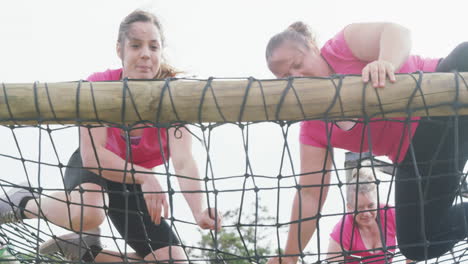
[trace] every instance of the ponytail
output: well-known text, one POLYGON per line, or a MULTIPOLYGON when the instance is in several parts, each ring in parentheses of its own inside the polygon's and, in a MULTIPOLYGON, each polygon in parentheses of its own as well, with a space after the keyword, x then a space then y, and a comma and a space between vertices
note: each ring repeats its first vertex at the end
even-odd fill
POLYGON ((317 46, 315 36, 310 29, 310 27, 303 22, 299 21, 292 24, 285 30, 273 36, 269 41, 266 48, 266 57, 267 61, 272 55, 273 51, 286 41, 291 41, 298 44, 303 46, 309 49, 311 44, 317 46))

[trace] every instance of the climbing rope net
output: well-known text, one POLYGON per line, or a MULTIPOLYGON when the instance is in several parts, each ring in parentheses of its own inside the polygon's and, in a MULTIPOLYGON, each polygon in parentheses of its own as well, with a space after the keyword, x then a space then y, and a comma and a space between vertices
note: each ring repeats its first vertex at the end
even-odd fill
MULTIPOLYGON (((399 182, 398 165, 372 155, 355 153, 350 155, 339 149, 331 151, 331 167, 305 173, 300 170, 299 133, 301 122, 319 120, 332 127, 337 121, 352 120, 364 125, 358 138, 363 153, 371 151, 365 141, 372 137, 370 127, 373 122, 401 122, 409 126, 415 116, 430 120, 435 112, 440 111, 454 128, 448 137, 451 141, 440 144, 451 144, 456 162, 464 162, 463 135, 466 84, 461 73, 434 75, 420 73, 400 76, 407 90, 406 94, 388 94, 360 84, 354 76, 334 76, 330 78, 292 78, 284 80, 228 79, 169 79, 157 82, 159 89, 150 88, 156 83, 134 80, 97 83, 77 82, 53 84, 2 84, 0 99, 0 166, 2 170, 0 181, 2 202, 13 205, 8 196, 10 190, 20 187, 34 193, 38 198, 34 200, 42 215, 48 214, 43 207, 43 200, 65 192, 64 176, 69 168, 68 161, 80 144, 78 128, 89 133, 98 127, 112 127, 121 129, 123 138, 129 139, 132 131, 143 128, 154 127, 164 132, 167 139, 173 132, 176 138, 182 126, 188 127, 193 139, 193 153, 201 179, 191 179, 201 184, 206 206, 217 209, 224 217, 221 231, 203 230, 197 225, 184 198, 185 191, 178 186, 178 179, 185 176, 176 174, 168 158, 152 172, 162 185, 169 202, 170 216, 166 221, 175 234, 191 263, 265 263, 271 257, 287 257, 283 250, 290 225, 316 219, 317 227, 314 236, 298 257, 305 263, 384 263, 393 257, 393 263, 403 263, 407 260, 400 252, 399 248, 419 246, 425 248, 424 255, 429 256, 430 243, 424 241, 409 245, 400 243, 394 247, 385 244, 385 225, 379 225, 381 242, 377 248, 367 248, 368 253, 382 252, 372 257, 361 256, 362 251, 344 248, 332 256, 327 252, 330 235, 335 225, 347 215, 357 215, 360 210, 351 211, 347 210, 346 196, 349 174, 353 169, 369 168, 373 171, 378 192, 377 202, 395 209, 395 185, 399 182), (328 196, 320 214, 292 222, 290 216, 293 199, 297 191, 306 188, 320 189, 320 200, 325 202, 324 185, 328 190, 328 196), (299 179, 330 173, 330 182, 314 186, 302 186, 299 179), (439 93, 427 88, 429 82, 440 88, 439 93), (238 91, 237 97, 228 97, 230 91, 238 91), (115 102, 117 111, 105 104, 115 102), (195 87, 183 93, 178 88, 195 87), (348 85, 363 90, 351 92, 348 85), (354 106, 347 103, 356 99, 354 106), (32 115, 23 114, 31 109, 32 115), (152 104, 156 109, 146 109, 152 104), (373 97, 373 103, 365 103, 373 97), (364 166, 360 160, 367 160, 364 166), (85 94, 89 100, 84 102, 85 94), (85 107, 90 114, 86 116, 85 107)), ((63 251, 48 255, 39 254, 38 247, 46 241, 71 232, 42 217, 17 221, 0 225, 1 261, 15 263, 69 263, 63 251)), ((119 234, 109 217, 109 205, 102 208, 106 213, 106 219, 101 225, 101 239, 106 249, 124 260, 134 250, 127 244, 128 234, 119 234)), ((452 247, 439 257, 421 262, 434 263, 461 263, 468 261, 466 231, 466 214, 464 223, 454 228, 465 235, 450 239, 438 239, 434 244, 452 243, 452 247)), ((463 206, 466 176, 461 170, 457 177, 458 187, 452 190, 451 204, 463 206)), ((431 241, 428 219, 421 218, 418 226, 424 240, 431 241)), ((423 187, 421 205, 438 197, 425 197, 428 192, 424 178, 416 176, 416 182, 423 187)), ((137 171, 133 167, 121 172, 132 177, 137 171)), ((141 214, 146 212, 139 207, 126 209, 141 214)), ((327 131, 328 148, 331 146, 332 131, 327 131)), ((74 204, 68 199, 60 200, 69 208, 74 204)), ((125 196, 128 191, 125 187, 120 195, 125 196)), ((131 153, 127 153, 125 161, 129 162, 131 153)), ((419 164, 417 158, 411 160, 414 165, 419 164)), ((432 164, 443 162, 431 159, 432 164)), ((98 167, 102 172, 110 168, 98 167)), ((445 175, 432 175, 436 179, 445 175)), ((54 213, 67 214, 66 210, 54 213)))

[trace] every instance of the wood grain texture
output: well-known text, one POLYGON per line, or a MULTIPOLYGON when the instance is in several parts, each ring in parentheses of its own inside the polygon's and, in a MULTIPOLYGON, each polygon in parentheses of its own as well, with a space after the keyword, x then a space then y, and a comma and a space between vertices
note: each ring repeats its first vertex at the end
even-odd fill
POLYGON ((464 79, 468 78, 468 73, 426 73, 398 75, 396 83, 380 89, 375 89, 362 83, 360 76, 343 76, 343 78, 302 78, 274 80, 232 79, 195 80, 179 79, 164 81, 128 81, 128 89, 124 89, 124 82, 86 82, 40 83, 3 83, 0 95, 0 123, 7 124, 16 123, 20 124, 55 123, 67 124, 86 123, 106 123, 129 124, 144 120, 153 122, 164 123, 179 121, 194 123, 203 122, 224 122, 282 120, 296 120, 326 118, 338 119, 354 117, 389 117, 406 116, 410 112, 415 116, 431 115, 435 116, 461 114, 468 114, 468 92, 464 79), (416 83, 421 76, 420 89, 416 83))

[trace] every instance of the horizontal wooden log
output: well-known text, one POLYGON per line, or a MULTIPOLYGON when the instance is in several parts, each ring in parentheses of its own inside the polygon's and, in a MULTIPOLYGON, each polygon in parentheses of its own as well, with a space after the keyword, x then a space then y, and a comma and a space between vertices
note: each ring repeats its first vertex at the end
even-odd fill
POLYGON ((200 80, 178 79, 162 81, 96 82, 28 83, 3 83, 0 95, 0 124, 24 124, 53 123, 70 124, 101 123, 130 124, 141 121, 164 123, 178 121, 194 123, 203 122, 222 122, 319 119, 325 118, 338 119, 357 117, 402 117, 411 113, 411 116, 468 114, 468 92, 464 79, 468 78, 468 73, 425 73, 397 75, 398 81, 394 84, 389 84, 384 88, 376 89, 362 83, 360 76, 336 76, 332 78, 299 78, 272 80, 240 79, 218 79, 200 80))

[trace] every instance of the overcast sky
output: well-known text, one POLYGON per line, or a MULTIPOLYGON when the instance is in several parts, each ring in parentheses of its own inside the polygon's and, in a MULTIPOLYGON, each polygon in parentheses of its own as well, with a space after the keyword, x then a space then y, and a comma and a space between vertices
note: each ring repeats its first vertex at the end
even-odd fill
MULTIPOLYGON (((291 0, 283 1, 261 0, 198 0, 166 0, 162 1, 134 0, 129 1, 115 0, 1 0, 0 5, 0 82, 73 81, 85 78, 94 72, 121 67, 115 49, 118 26, 123 17, 136 8, 141 8, 152 11, 161 18, 167 41, 166 51, 169 62, 190 76, 241 77, 273 78, 264 61, 264 49, 269 38, 297 20, 301 20, 309 24, 315 32, 321 45, 348 24, 356 22, 377 21, 388 21, 397 22, 411 29, 413 40, 413 53, 426 57, 443 57, 459 43, 468 39, 466 15, 467 2, 450 0, 442 1, 383 1, 291 0)), ((260 131, 273 131, 269 134, 252 132, 253 141, 260 146, 254 163, 259 172, 275 176, 282 149, 282 135, 279 127, 263 126, 260 131)), ((233 175, 243 170, 236 167, 237 162, 243 164, 242 157, 238 162, 232 157, 243 151, 240 132, 235 140, 226 141, 221 133, 237 129, 229 126, 219 132, 219 153, 214 158, 222 176, 233 175), (233 155, 224 160, 220 155, 233 155), (228 147, 232 154, 225 154, 228 147)), ((78 144, 76 140, 73 144, 66 143, 77 136, 72 132, 59 132, 54 140, 63 143, 64 162, 78 144)), ((37 156, 37 130, 32 138, 26 131, 22 137, 26 155, 37 156)), ((286 221, 289 217, 291 195, 285 195, 282 201, 281 219, 286 221)), ((289 142, 297 167, 297 127, 293 127, 289 142)), ((326 248, 327 234, 334 223, 323 226, 322 250, 326 248)), ((338 210, 342 210, 338 191, 329 193, 340 203, 338 210)), ((0 130, 3 136, 11 133, 6 127, 0 130)), ((219 203, 223 210, 229 208, 229 204, 219 203)), ((7 175, 11 180, 16 179, 15 172, 7 175)), ((22 170, 20 165, 10 171, 22 170)), ((15 148, 13 142, 9 142, 11 149, 15 148)), ((316 245, 308 247, 313 252, 316 245)), ((9 148, 2 143, 3 150, 9 148)), ((50 184, 43 180, 44 185, 50 184)))
POLYGON ((78 1, 48 0, 5 0, 0 2, 0 77, 3 82, 57 81, 67 81, 85 78, 93 72, 120 66, 115 50, 118 25, 123 17, 136 8, 144 8, 153 11, 161 18, 168 42, 167 51, 169 61, 189 75, 208 76, 237 76, 272 77, 266 67, 264 59, 264 48, 269 37, 285 28, 294 21, 302 20, 311 25, 321 44, 349 23, 368 21, 392 21, 400 23, 411 29, 413 34, 413 53, 429 57, 445 56, 456 44, 466 39, 466 1, 416 1, 339 1, 335 0, 319 1, 305 1, 238 0, 234 1, 212 0, 189 1, 185 0, 156 1, 140 0, 125 1, 119 0, 82 0, 78 1))

